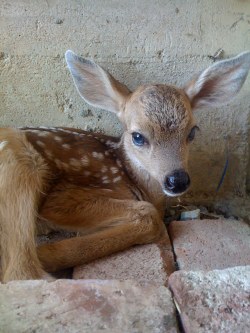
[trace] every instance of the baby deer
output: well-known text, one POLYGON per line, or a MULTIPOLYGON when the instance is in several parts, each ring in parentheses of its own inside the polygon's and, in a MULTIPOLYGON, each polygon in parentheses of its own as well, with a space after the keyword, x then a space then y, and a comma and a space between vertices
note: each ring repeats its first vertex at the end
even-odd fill
POLYGON ((133 92, 117 81, 108 73, 94 62, 77 56, 72 51, 66 51, 66 60, 78 91, 87 103, 116 113, 124 127, 124 133, 119 139, 95 133, 89 133, 78 129, 46 127, 16 129, 4 128, 0 130, 0 234, 2 277, 3 282, 18 279, 31 279, 50 278, 47 273, 85 263, 89 261, 127 248, 133 245, 151 242, 159 238, 164 228, 162 221, 165 205, 166 196, 178 196, 186 192, 190 184, 187 166, 189 144, 195 138, 196 124, 192 113, 198 108, 216 106, 228 102, 237 94, 245 80, 250 67, 250 52, 243 53, 234 58, 218 62, 199 74, 182 89, 170 85, 160 84, 141 86, 133 92), (81 236, 36 247, 35 238, 39 225, 61 230, 79 231, 81 236))

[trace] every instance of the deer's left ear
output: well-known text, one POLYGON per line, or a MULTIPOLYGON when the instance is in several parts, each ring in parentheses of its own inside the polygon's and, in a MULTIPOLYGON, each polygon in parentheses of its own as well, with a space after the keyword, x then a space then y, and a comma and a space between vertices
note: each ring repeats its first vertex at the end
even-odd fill
POLYGON ((194 79, 186 85, 184 89, 191 102, 192 108, 199 108, 205 106, 217 106, 225 104, 235 97, 240 90, 248 74, 250 67, 250 52, 244 52, 233 58, 217 62, 202 72, 194 79))
POLYGON ((66 61, 69 69, 72 75, 74 82, 79 93, 84 100, 88 103, 94 106, 110 111, 119 113, 121 107, 125 101, 130 92, 127 87, 119 82, 115 79, 106 71, 101 67, 94 62, 90 60, 80 57, 73 53, 72 51, 68 50, 65 55, 66 61))

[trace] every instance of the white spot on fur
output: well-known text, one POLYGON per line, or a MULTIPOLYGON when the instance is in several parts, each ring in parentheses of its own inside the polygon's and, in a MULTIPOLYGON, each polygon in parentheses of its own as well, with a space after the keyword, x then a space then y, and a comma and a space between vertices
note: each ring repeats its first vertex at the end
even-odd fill
POLYGON ((89 160, 87 156, 83 156, 82 158, 81 156, 81 161, 82 165, 87 166, 89 165, 89 160))
POLYGON ((122 178, 123 177, 119 176, 113 179, 113 183, 115 183, 121 180, 122 178))
POLYGON ((84 176, 86 176, 87 177, 91 175, 91 172, 89 171, 85 171, 83 172, 84 176))
POLYGON ((43 129, 47 131, 52 131, 59 130, 57 128, 53 127, 51 127, 39 126, 38 129, 43 129))
POLYGON ((26 129, 28 130, 24 130, 26 131, 34 133, 38 133, 38 134, 42 131, 35 129, 26 129))
POLYGON ((36 144, 41 147, 44 148, 45 147, 45 143, 41 141, 37 140, 39 141, 36 141, 36 144))
POLYGON ((106 146, 107 145, 112 148, 117 148, 118 147, 118 143, 114 142, 110 140, 107 140, 106 142, 106 146))
POLYGON ((104 181, 103 179, 103 184, 107 184, 111 182, 110 181, 109 179, 105 179, 104 181))
POLYGON ((107 172, 108 170, 107 166, 103 165, 105 166, 102 166, 101 171, 103 173, 107 172))
POLYGON ((61 146, 65 149, 70 149, 70 145, 68 144, 64 144, 61 146))
POLYGON ((38 136, 43 137, 45 137, 49 135, 49 132, 48 131, 44 131, 38 130, 36 131, 38 134, 38 136))
POLYGON ((71 133, 71 131, 60 128, 58 128, 58 132, 59 131, 67 133, 71 133))
POLYGON ((122 164, 120 160, 118 159, 117 158, 116 163, 118 166, 118 167, 122 168, 122 164))
POLYGON ((92 155, 93 157, 99 160, 103 160, 104 158, 104 157, 103 153, 93 152, 92 155))
POLYGON ((54 136, 54 140, 58 142, 61 142, 62 140, 62 138, 58 136, 54 136))
POLYGON ((80 133, 74 131, 66 130, 68 129, 58 128, 55 130, 70 134, 78 135, 79 137, 80 133))
POLYGON ((45 151, 46 156, 48 156, 51 160, 53 157, 53 155, 50 151, 46 150, 45 151))
POLYGON ((74 158, 70 158, 69 163, 70 165, 76 169, 81 169, 81 162, 78 160, 74 158))
POLYGON ((110 169, 113 175, 114 174, 115 174, 119 172, 118 168, 114 167, 111 167, 110 169))
POLYGON ((0 150, 3 150, 8 143, 7 141, 1 141, 0 144, 0 150))

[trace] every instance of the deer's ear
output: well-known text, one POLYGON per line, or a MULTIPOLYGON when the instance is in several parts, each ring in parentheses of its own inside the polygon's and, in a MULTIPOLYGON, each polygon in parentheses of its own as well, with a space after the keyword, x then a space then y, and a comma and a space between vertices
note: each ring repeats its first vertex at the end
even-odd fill
POLYGON ((68 50, 65 55, 66 61, 69 69, 72 75, 74 82, 79 93, 84 100, 88 103, 94 106, 114 112, 119 112, 126 99, 130 92, 126 86, 121 84, 116 80, 107 72, 93 61, 85 59, 76 55, 72 51, 68 50))
POLYGON ((217 62, 202 72, 194 79, 186 85, 184 89, 190 100, 193 108, 199 108, 205 106, 217 106, 225 104, 235 97, 240 90, 247 76, 250 66, 250 52, 244 52, 233 58, 217 62))

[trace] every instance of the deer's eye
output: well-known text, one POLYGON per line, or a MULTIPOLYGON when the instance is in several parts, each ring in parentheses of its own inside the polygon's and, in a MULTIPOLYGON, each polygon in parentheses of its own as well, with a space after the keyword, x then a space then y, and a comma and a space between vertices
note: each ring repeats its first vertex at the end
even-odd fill
POLYGON ((137 146, 143 146, 146 142, 146 138, 145 140, 144 136, 137 132, 133 132, 132 135, 132 139, 133 143, 137 146))
POLYGON ((190 142, 194 140, 195 136, 196 130, 199 130, 198 126, 194 126, 191 130, 187 138, 188 142, 190 142))

